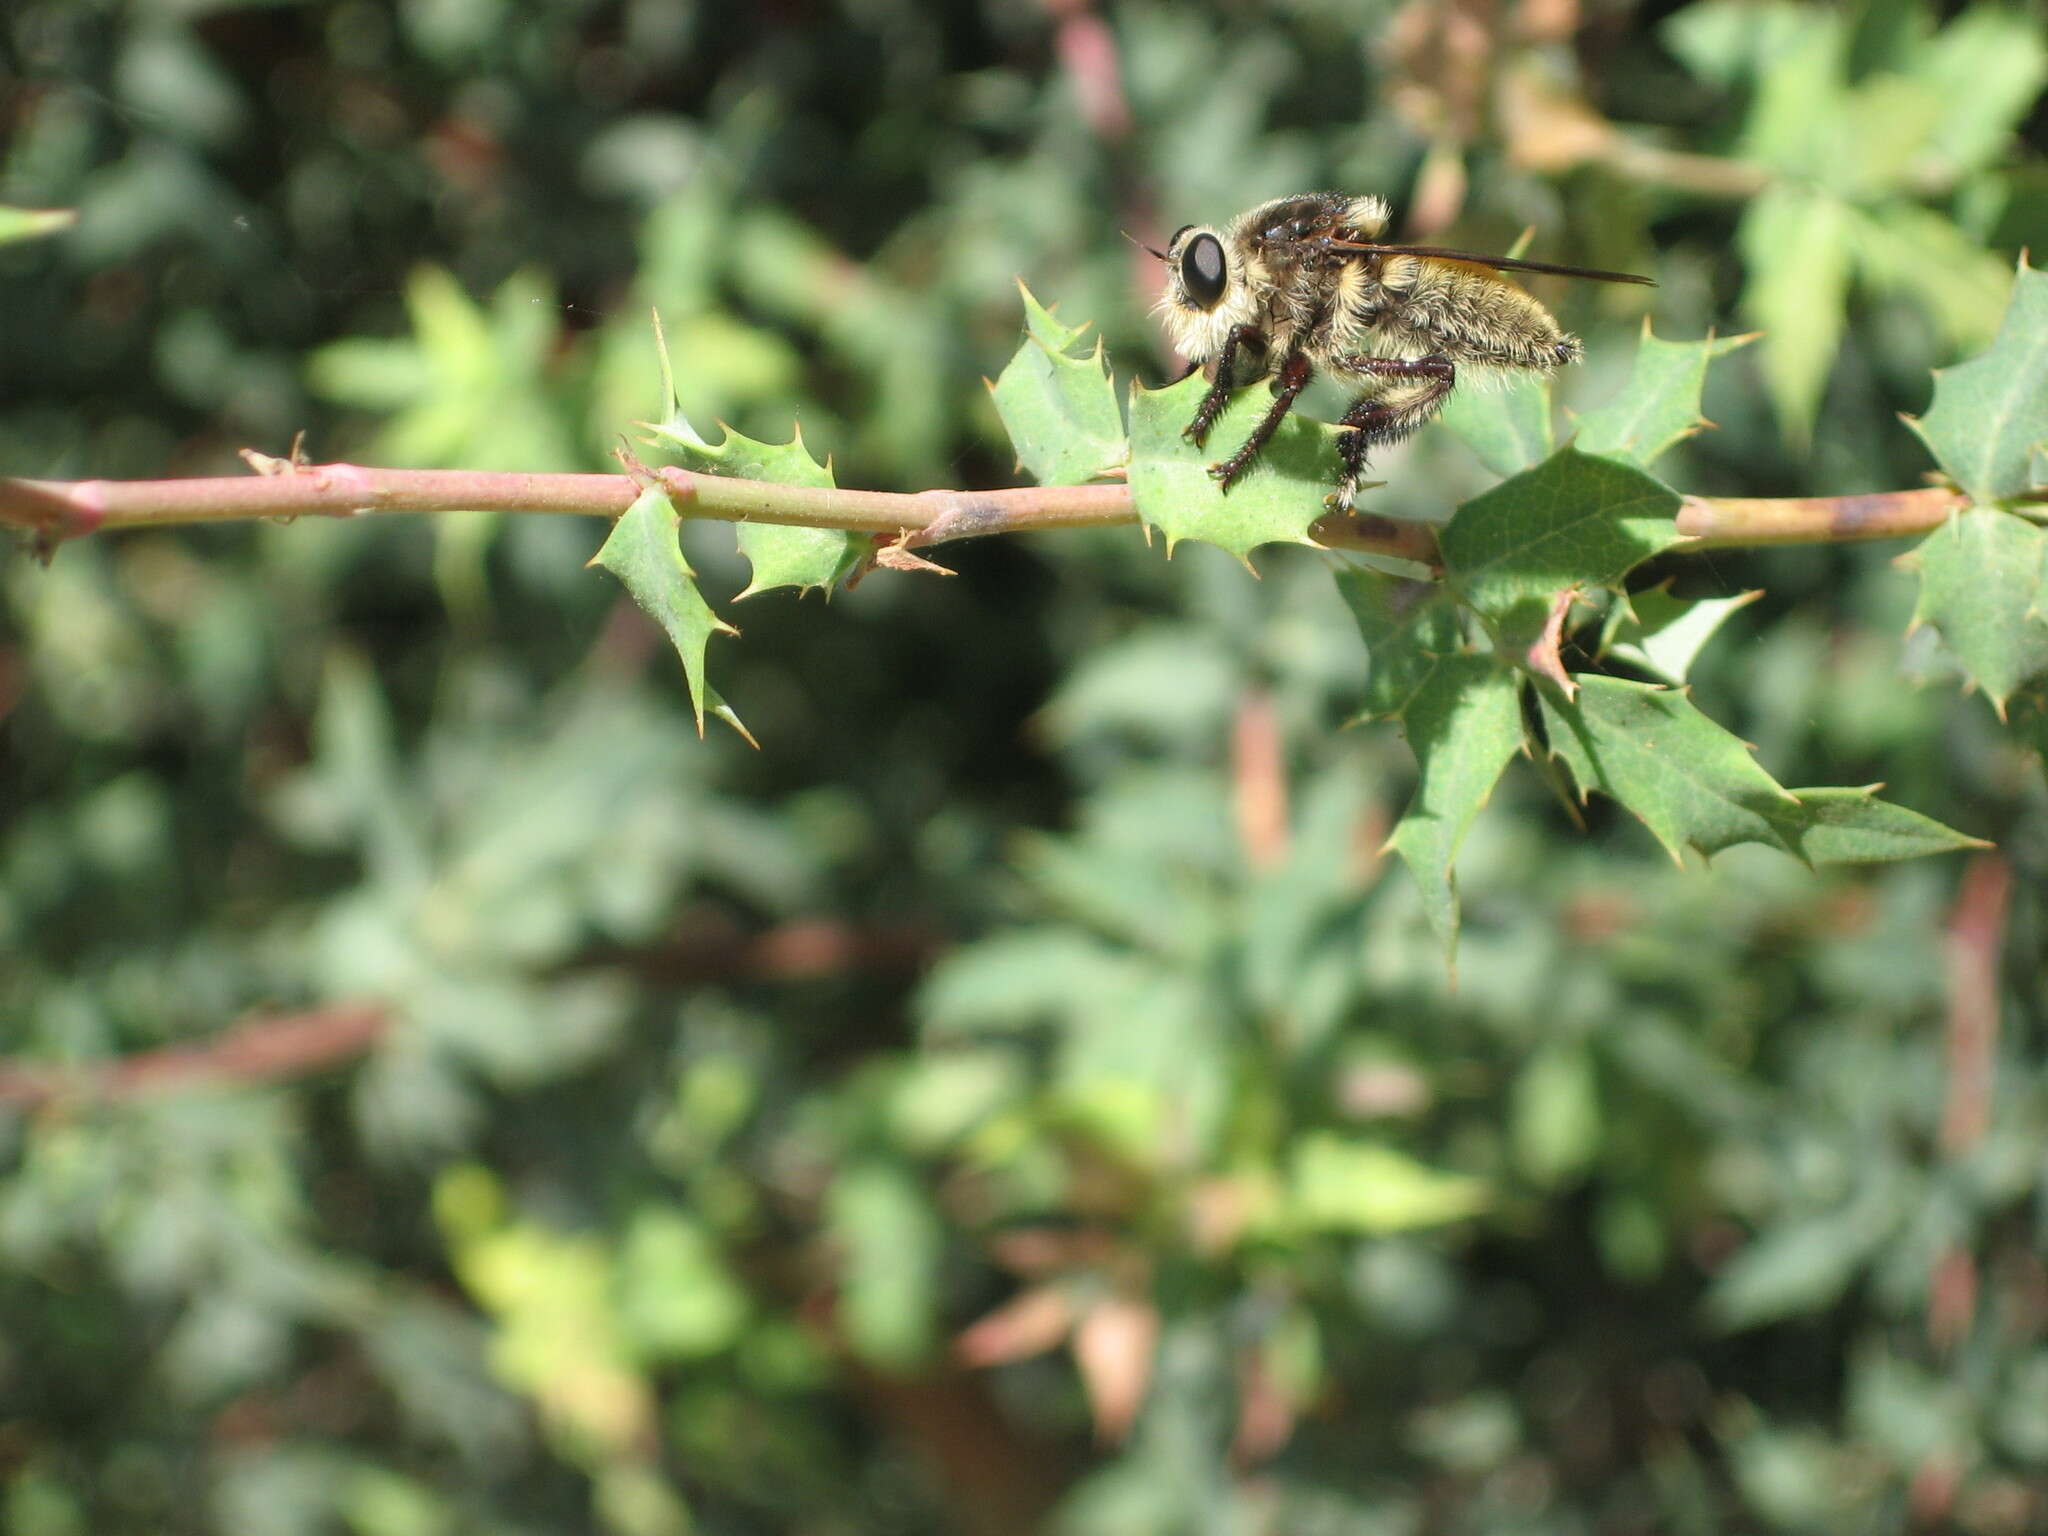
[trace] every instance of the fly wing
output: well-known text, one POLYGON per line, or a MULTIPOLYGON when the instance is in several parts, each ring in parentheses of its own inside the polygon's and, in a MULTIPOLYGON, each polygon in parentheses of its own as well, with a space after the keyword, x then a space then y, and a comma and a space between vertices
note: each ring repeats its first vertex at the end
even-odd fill
POLYGON ((1332 249, 1379 255, 1403 255, 1457 261, 1499 269, 1511 269, 1600 281, 1655 285, 1655 279, 1645 276, 1426 246, 1378 244, 1333 240, 1328 243, 1332 249))

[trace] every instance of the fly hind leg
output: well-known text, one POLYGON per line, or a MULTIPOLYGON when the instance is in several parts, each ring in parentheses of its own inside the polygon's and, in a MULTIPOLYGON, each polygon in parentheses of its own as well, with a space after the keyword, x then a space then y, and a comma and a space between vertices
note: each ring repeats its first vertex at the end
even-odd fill
POLYGON ((1455 383, 1455 364, 1439 354, 1417 359, 1350 358, 1344 362, 1344 370, 1385 382, 1353 404, 1339 421, 1345 431, 1337 444, 1343 472, 1335 499, 1338 508, 1349 511, 1368 466, 1368 457, 1376 448, 1399 441, 1420 427, 1439 411, 1455 383))

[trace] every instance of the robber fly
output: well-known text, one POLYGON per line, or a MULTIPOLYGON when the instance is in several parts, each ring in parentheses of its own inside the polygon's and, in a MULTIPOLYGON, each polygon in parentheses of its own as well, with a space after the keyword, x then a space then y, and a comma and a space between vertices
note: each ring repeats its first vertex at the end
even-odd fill
POLYGON ((1167 264, 1168 282, 1158 306, 1170 342, 1194 369, 1212 364, 1211 385, 1184 435, 1201 447, 1234 390, 1268 377, 1276 398, 1238 450, 1209 469, 1226 491, 1249 467, 1317 370, 1363 388, 1341 419, 1339 507, 1350 508, 1372 451, 1407 436, 1439 411, 1464 368, 1469 379, 1515 370, 1550 371, 1583 358, 1582 341, 1563 331, 1545 307, 1495 269, 1513 269, 1613 282, 1652 283, 1642 276, 1378 241, 1390 218, 1389 204, 1379 197, 1324 193, 1285 197, 1250 209, 1221 228, 1184 226, 1157 256, 1167 264))

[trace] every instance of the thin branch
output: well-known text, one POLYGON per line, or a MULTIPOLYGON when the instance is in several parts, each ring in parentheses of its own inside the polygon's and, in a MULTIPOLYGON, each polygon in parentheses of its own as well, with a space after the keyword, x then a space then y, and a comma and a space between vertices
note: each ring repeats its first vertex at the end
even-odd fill
MULTIPOLYGON (((0 479, 0 525, 24 529, 44 548, 94 532, 312 516, 344 517, 471 510, 617 517, 633 502, 641 483, 628 474, 533 474, 380 468, 342 463, 310 465, 260 459, 266 472, 248 476, 142 481, 0 479)), ((913 534, 918 548, 954 539, 1062 528, 1132 525, 1139 521, 1127 486, 1122 483, 900 493, 788 485, 700 474, 671 467, 650 471, 687 518, 794 525, 887 535, 913 534)), ((1930 532, 1970 505, 1968 496, 1948 486, 1855 496, 1783 499, 1684 497, 1676 522, 1686 550, 1900 538, 1930 532)), ((1317 544, 1441 568, 1434 526, 1366 513, 1329 513, 1310 526, 1317 544)))
POLYGON ((1680 549, 1722 548, 1872 540, 1905 537, 1930 532, 1972 505, 1968 496, 1948 486, 1851 496, 1784 499, 1683 497, 1675 524, 1685 540, 1680 549))
MULTIPOLYGON (((314 516, 343 517, 474 510, 618 517, 639 494, 639 482, 626 474, 528 474, 383 468, 339 463, 287 466, 259 475, 176 480, 67 482, 0 478, 0 524, 26 529, 46 546, 101 531, 314 516)), ((972 491, 934 490, 908 494, 788 485, 707 475, 670 467, 652 472, 686 518, 783 524, 886 534, 918 531, 920 545, 960 538, 1060 528, 1135 524, 1138 520, 1127 486, 1113 483, 972 491)), ((1435 537, 1429 526, 1368 515, 1329 515, 1315 523, 1312 535, 1323 544, 1434 565, 1435 537)))

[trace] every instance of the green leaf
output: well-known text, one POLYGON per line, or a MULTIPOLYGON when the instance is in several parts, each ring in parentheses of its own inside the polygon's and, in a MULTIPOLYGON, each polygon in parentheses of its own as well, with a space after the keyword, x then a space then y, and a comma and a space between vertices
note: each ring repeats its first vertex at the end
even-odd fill
POLYGON ((0 245, 46 236, 70 227, 76 220, 76 211, 69 209, 31 209, 0 205, 0 245))
POLYGON ((933 1305, 939 1293, 937 1272, 945 1240, 939 1220, 907 1171, 893 1162, 869 1161, 844 1169, 832 1183, 826 1198, 827 1219, 843 1262, 837 1319, 854 1350, 867 1362, 887 1369, 906 1370, 918 1364, 930 1351, 934 1330, 933 1305))
POLYGON ((1509 1129, 1520 1170, 1538 1184, 1553 1186, 1583 1171, 1598 1150, 1602 1126, 1600 1096, 1592 1060, 1582 1044, 1551 1043, 1539 1050, 1517 1077, 1512 1096, 1509 1129))
POLYGON ((1414 796, 1389 842, 1409 868, 1421 892, 1425 914, 1448 954, 1455 949, 1459 917, 1453 863, 1459 846, 1522 739, 1519 675, 1487 655, 1467 654, 1443 658, 1409 700, 1401 716, 1405 733, 1419 763, 1420 777, 1414 796))
POLYGON ((2013 285, 2004 257, 1985 249, 1948 218, 1912 203, 1893 200, 1866 211, 1854 210, 1851 231, 1859 272, 1873 286, 1912 297, 1936 320, 1944 337, 1956 347, 1981 348, 1992 341, 1998 330, 2013 285))
POLYGON ((608 569, 623 582, 639 606, 663 626, 682 661, 690 691, 698 734, 702 735, 706 709, 725 720, 752 744, 754 738, 708 682, 705 672, 705 652, 712 633, 738 634, 734 628, 718 619, 698 591, 693 574, 682 556, 678 540, 679 516, 661 490, 645 489, 616 523, 609 537, 590 563, 608 569))
POLYGON ((1397 577, 1359 566, 1338 572, 1338 588, 1355 617, 1368 651, 1370 667, 1365 703, 1360 719, 1399 717, 1442 659, 1463 649, 1463 633, 1455 605, 1441 584, 1397 577))
POLYGON ((1827 379, 1839 347, 1849 275, 1852 222, 1843 203, 1809 186, 1778 183, 1753 198, 1738 227, 1738 240, 1749 275, 1742 299, 1744 311, 1763 328, 1762 369, 1767 389, 1794 443, 1809 439, 1827 379))
POLYGON ((1064 355, 1073 353, 1088 327, 1087 321, 1078 326, 1068 327, 1038 301, 1021 279, 1018 286, 1024 310, 1027 335, 1051 353, 1064 355))
POLYGON ((1411 1230, 1465 1219, 1485 1209, 1490 1198, 1483 1180, 1435 1170, 1388 1146, 1345 1139, 1331 1132, 1314 1132, 1297 1144, 1290 1183, 1290 1208, 1295 1221, 1312 1230, 1381 1234, 1411 1230))
POLYGON ((1948 475, 1977 501, 1988 505, 2031 489, 2033 453, 2048 437, 2048 275, 2021 262, 2002 327, 1993 345, 1979 357, 1935 374, 1933 406, 1913 425, 1948 475))
POLYGON ((991 389, 993 401, 1013 444, 1019 465, 1043 485, 1082 484, 1124 464, 1130 456, 1122 419, 1100 344, 1087 356, 1075 356, 1069 350, 1079 333, 1059 326, 1024 289, 1029 335, 991 389))
POLYGON ((1686 600, 1673 597, 1665 585, 1653 589, 1624 595, 1610 610, 1603 636, 1602 654, 1613 655, 1671 684, 1684 684, 1692 662, 1727 618, 1762 595, 1758 590, 1720 599, 1686 600))
POLYGON ((1987 4, 1972 6, 1932 39, 1914 48, 1906 61, 1914 76, 1929 83, 1942 106, 1941 116, 1928 135, 1926 151, 1944 161, 1952 176, 1990 164, 2001 154, 2048 79, 2048 49, 2039 20, 2012 9, 1987 4))
POLYGON ((1469 382, 1452 393, 1441 413, 1441 420, 1474 452, 1488 469, 1503 476, 1513 475, 1548 457, 1554 446, 1551 413, 1551 385, 1548 375, 1520 372, 1502 377, 1494 388, 1491 381, 1469 382))
POLYGON ((698 1358, 725 1349, 737 1340, 750 1312, 747 1294, 732 1276, 713 1234, 691 1215, 680 1209, 648 1204, 634 1215, 617 1261, 618 1308, 621 1327, 641 1359, 698 1358))
POLYGON ((1709 855, 1740 842, 1759 842, 1793 853, 1777 823, 1791 802, 1790 794, 1759 766, 1743 743, 1700 712, 1685 693, 1615 678, 1581 675, 1576 699, 1567 702, 1545 689, 1541 701, 1551 750, 1567 764, 1582 794, 1597 788, 1639 817, 1677 861, 1688 844, 1709 855))
POLYGON ((1671 343, 1652 336, 1646 322, 1629 381, 1614 402, 1579 416, 1574 444, 1582 452, 1620 458, 1647 467, 1670 448, 1708 424, 1701 414, 1701 399, 1708 363, 1755 340, 1749 335, 1671 343))
POLYGON ((1959 514, 1929 536, 1901 562, 1918 569, 1921 583, 1913 623, 1933 626, 2003 718, 2007 700, 2031 678, 2048 669, 2048 616, 2042 609, 2043 563, 2048 557, 2048 531, 2030 521, 1994 508, 1978 507, 1959 514))
POLYGON ((1448 579, 1459 595, 1486 619, 1520 634, 1536 635, 1556 593, 1566 588, 1615 587, 1632 567, 1674 544, 1678 496, 1639 470, 1614 460, 1589 456, 1570 447, 1459 508, 1439 538, 1448 579))
MULTIPOLYGON (((716 445, 706 442, 679 413, 666 422, 650 425, 646 439, 675 457, 684 469, 736 478, 800 486, 833 487, 832 469, 811 456, 798 427, 787 444, 773 444, 751 439, 721 424, 723 436, 716 445)), ((841 531, 741 521, 736 526, 737 544, 752 566, 752 579, 735 601, 778 587, 827 590, 866 551, 866 541, 859 535, 841 531)))
POLYGON ((1833 863, 1886 862, 1989 845, 1907 809, 1875 798, 1874 790, 1865 788, 1824 787, 1792 790, 1803 814, 1785 829, 1801 857, 1814 864, 1833 863))
POLYGON ((1825 788, 1788 792, 1757 764, 1744 744, 1698 711, 1685 693, 1604 676, 1581 676, 1577 700, 1563 703, 1547 690, 1541 701, 1551 748, 1568 765, 1582 792, 1596 787, 1640 818, 1676 860, 1688 844, 1709 855, 1740 842, 1761 842, 1809 863, 1892 861, 1975 845, 1974 840, 1908 810, 1877 800, 1869 789, 1825 788))
POLYGON ((1253 547, 1270 542, 1312 543, 1307 530, 1322 513, 1337 476, 1336 428, 1292 412, 1281 424, 1255 462, 1226 495, 1208 472, 1208 466, 1235 450, 1269 408, 1272 396, 1263 387, 1240 390, 1216 423, 1204 450, 1181 437, 1208 385, 1198 373, 1167 388, 1148 391, 1134 380, 1130 397, 1130 488, 1141 519, 1165 533, 1169 552, 1181 539, 1192 538, 1216 544, 1245 560, 1253 547))

